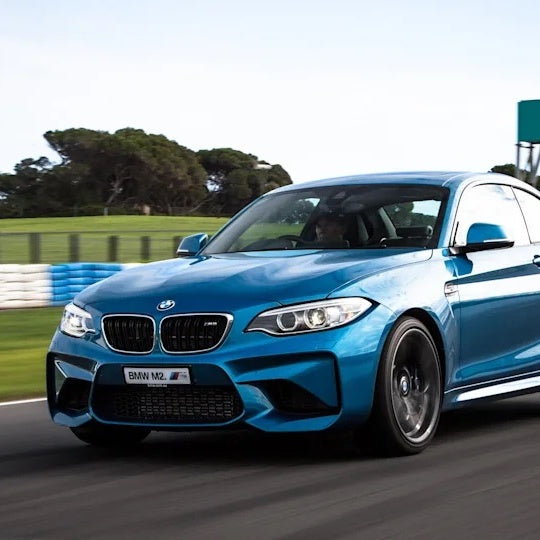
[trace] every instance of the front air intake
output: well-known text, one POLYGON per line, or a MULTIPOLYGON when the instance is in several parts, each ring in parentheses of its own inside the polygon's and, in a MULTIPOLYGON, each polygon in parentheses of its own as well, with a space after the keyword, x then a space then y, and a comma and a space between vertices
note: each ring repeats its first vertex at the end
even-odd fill
POLYGON ((162 424, 216 424, 229 422, 239 417, 243 411, 243 406, 239 395, 234 386, 209 386, 175 385, 160 387, 155 387, 139 385, 105 385, 97 384, 93 392, 92 405, 93 410, 100 419, 107 421, 127 423, 162 424))

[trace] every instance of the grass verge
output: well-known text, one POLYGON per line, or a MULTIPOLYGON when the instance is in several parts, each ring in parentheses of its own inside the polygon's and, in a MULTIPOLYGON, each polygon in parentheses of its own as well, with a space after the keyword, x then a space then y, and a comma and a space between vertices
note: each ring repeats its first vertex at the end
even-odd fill
POLYGON ((0 402, 16 399, 41 396, 45 396, 45 356, 51 339, 60 319, 63 308, 55 307, 53 308, 41 308, 0 311, 0 402))
POLYGON ((113 234, 117 231, 132 231, 136 233, 158 231, 169 231, 175 234, 182 235, 182 231, 186 230, 198 232, 215 232, 229 218, 179 216, 142 216, 132 215, 128 216, 96 216, 53 218, 34 218, 0 219, 0 233, 17 233, 40 232, 46 233, 93 232, 104 232, 113 234))

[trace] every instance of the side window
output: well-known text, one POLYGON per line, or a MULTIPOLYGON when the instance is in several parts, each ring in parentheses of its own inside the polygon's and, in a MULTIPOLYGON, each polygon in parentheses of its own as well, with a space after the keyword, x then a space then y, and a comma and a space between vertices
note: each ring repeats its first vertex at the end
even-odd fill
POLYGON ((518 201, 525 218, 530 238, 532 243, 540 243, 540 199, 531 194, 520 189, 514 189, 518 201))
POLYGON ((530 243, 522 213, 512 190, 509 186, 493 184, 473 186, 465 191, 460 201, 457 216, 457 226, 454 245, 465 245, 468 231, 471 225, 478 222, 496 224, 503 228, 509 239, 513 240, 516 246, 530 243))
POLYGON ((422 200, 420 201, 397 203, 384 206, 383 208, 391 221, 395 228, 408 227, 429 226, 434 227, 439 211, 441 205, 441 201, 433 200, 422 200))

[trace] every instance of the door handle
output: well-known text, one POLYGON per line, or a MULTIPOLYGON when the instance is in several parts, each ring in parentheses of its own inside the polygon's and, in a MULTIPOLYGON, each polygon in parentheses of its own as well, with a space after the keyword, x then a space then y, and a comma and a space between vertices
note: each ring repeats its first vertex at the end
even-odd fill
POLYGON ((532 261, 536 266, 540 267, 540 255, 534 255, 533 257, 533 261, 532 261))

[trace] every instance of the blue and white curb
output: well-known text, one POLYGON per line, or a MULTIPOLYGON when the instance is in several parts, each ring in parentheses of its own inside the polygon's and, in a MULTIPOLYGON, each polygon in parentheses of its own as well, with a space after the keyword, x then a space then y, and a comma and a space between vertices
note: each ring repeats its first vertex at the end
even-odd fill
POLYGON ((30 264, 26 265, 8 264, 0 265, 0 309, 54 306, 60 306, 69 303, 74 297, 78 293, 88 286, 127 268, 135 266, 139 263, 124 264, 108 263, 69 263, 52 265, 42 264, 30 264))

